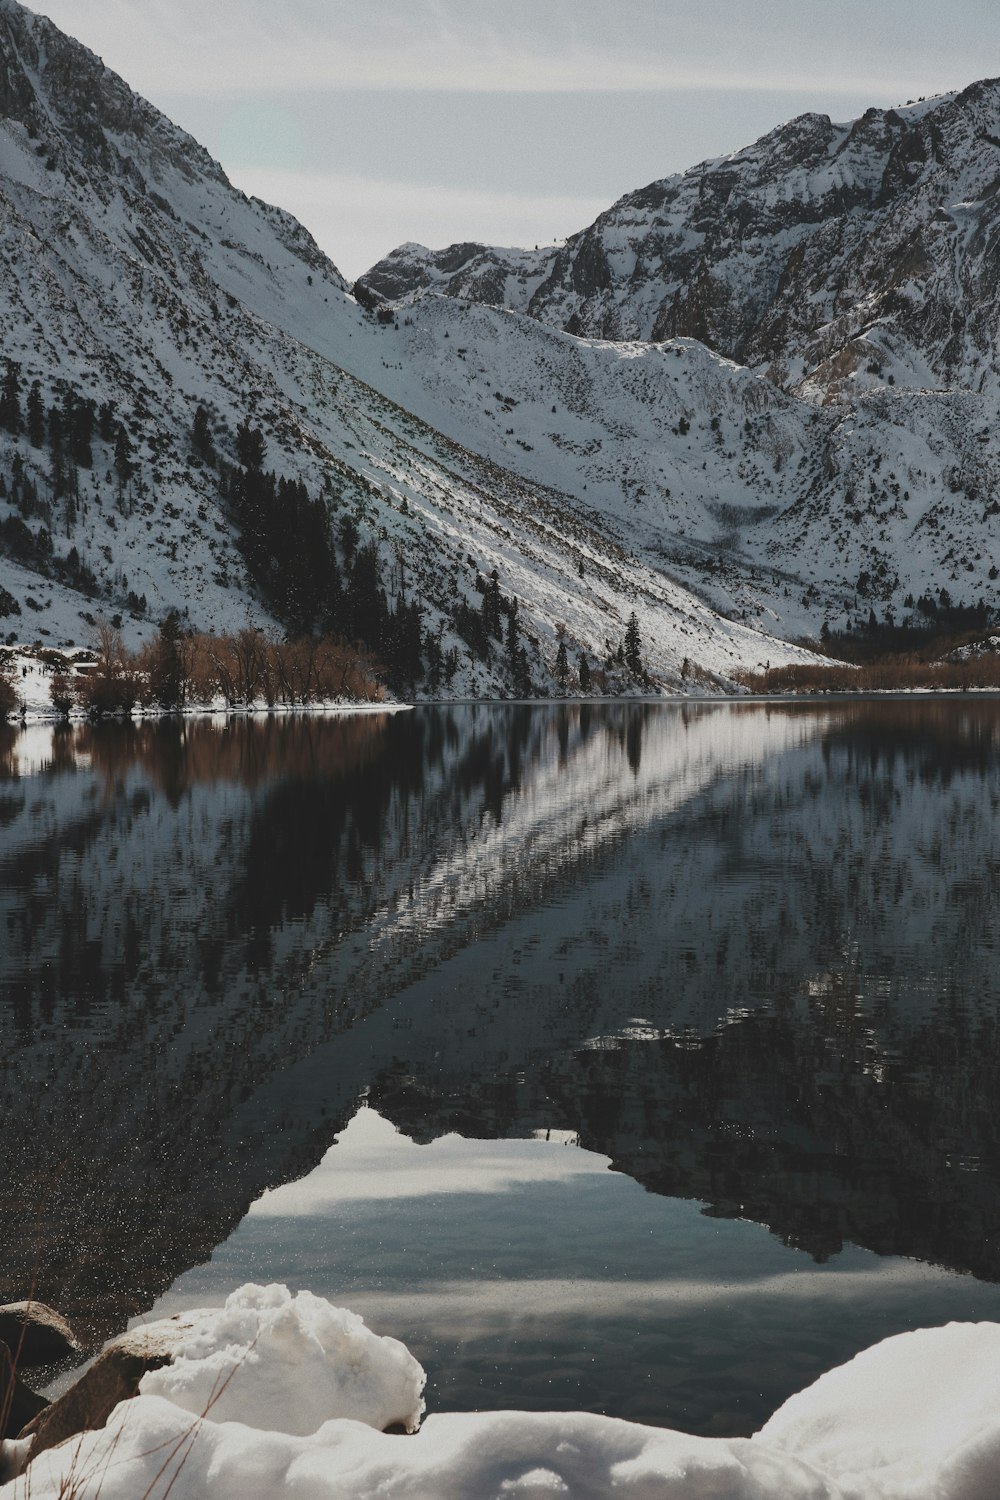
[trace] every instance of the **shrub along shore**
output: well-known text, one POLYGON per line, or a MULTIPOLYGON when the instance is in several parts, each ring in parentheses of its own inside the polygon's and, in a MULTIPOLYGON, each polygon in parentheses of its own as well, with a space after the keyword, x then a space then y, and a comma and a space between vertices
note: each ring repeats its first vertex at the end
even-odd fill
POLYGON ((795 664, 761 671, 735 673, 735 680, 753 694, 799 694, 910 691, 962 691, 990 689, 1000 690, 1000 652, 990 652, 956 661, 919 662, 911 660, 892 660, 857 665, 843 662, 824 664, 795 664))

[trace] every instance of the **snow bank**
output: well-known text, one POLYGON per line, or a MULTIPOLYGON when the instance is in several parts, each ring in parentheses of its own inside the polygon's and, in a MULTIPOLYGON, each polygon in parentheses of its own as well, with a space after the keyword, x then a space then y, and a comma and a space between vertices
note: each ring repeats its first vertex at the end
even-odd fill
POLYGON ((172 1363, 143 1377, 141 1393, 161 1397, 195 1416, 210 1412, 214 1424, 237 1420, 249 1427, 299 1435, 311 1434, 331 1418, 353 1419, 381 1429, 396 1422, 415 1431, 423 1412, 424 1370, 400 1341, 372 1334, 358 1315, 304 1291, 293 1297, 286 1286, 245 1286, 232 1294, 223 1308, 192 1315, 192 1328, 177 1345, 172 1363))
POLYGON ((921 1330, 887 1339, 827 1374, 783 1405, 754 1438, 754 1442, 805 1458, 825 1472, 836 1474, 848 1493, 913 1500, 996 1500, 1000 1493, 1000 1324, 951 1324, 942 1328, 921 1330))
POLYGON ((304 1293, 293 1299, 284 1287, 244 1287, 219 1311, 196 1315, 176 1364, 145 1378, 140 1396, 116 1408, 107 1427, 40 1455, 22 1479, 0 1486, 0 1500, 52 1500, 71 1492, 76 1500, 248 1500, 553 1500, 925 1500, 995 1500, 1000 1493, 1000 1324, 953 1325, 889 1338, 792 1397, 752 1439, 707 1439, 583 1413, 474 1413, 431 1416, 412 1437, 372 1430, 407 1408, 411 1426, 420 1417, 422 1372, 401 1344, 372 1335, 357 1318, 304 1293), (231 1375, 208 1416, 199 1415, 231 1375))
MULTIPOLYGON (((30 1500, 61 1500, 60 1484, 71 1471, 83 1482, 72 1493, 75 1500, 164 1500, 169 1486, 171 1500, 431 1500, 608 1500, 770 1500, 845 1500, 840 1490, 794 1457, 776 1455, 748 1440, 713 1441, 581 1413, 526 1414, 517 1412, 443 1415, 429 1418, 418 1435, 409 1437, 380 1434, 356 1422, 330 1421, 309 1439, 261 1432, 237 1423, 198 1422, 161 1398, 142 1396, 116 1409, 106 1431, 42 1455, 30 1468, 30 1500)), ((25 1500, 26 1491, 0 1488, 1 1500, 25 1500)))

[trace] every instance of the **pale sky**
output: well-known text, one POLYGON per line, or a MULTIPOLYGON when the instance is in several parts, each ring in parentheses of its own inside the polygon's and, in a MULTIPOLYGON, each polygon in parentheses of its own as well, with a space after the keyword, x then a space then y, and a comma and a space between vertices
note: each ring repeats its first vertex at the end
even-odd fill
POLYGON ((206 145, 237 185, 288 209, 304 222, 344 274, 352 279, 399 243, 412 239, 438 248, 464 238, 504 245, 545 243, 582 228, 624 192, 739 146, 809 108, 842 119, 1000 74, 1000 4, 995 0, 366 0, 37 0, 34 6, 100 55, 135 88, 206 145))

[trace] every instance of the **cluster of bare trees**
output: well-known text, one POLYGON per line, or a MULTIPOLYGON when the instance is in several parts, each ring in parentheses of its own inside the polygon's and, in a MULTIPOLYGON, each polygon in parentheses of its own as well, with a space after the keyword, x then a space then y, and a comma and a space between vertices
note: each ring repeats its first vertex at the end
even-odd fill
POLYGON ((305 636, 286 641, 270 639, 260 631, 247 628, 234 635, 219 636, 200 634, 186 638, 183 643, 184 670, 190 702, 206 703, 221 695, 228 705, 301 705, 340 700, 382 701, 386 694, 377 680, 375 664, 365 649, 334 638, 305 636))
POLYGON ((135 653, 127 651, 119 631, 103 620, 96 630, 95 662, 74 675, 60 674, 52 679, 52 701, 57 710, 67 714, 75 704, 95 717, 129 712, 137 706, 169 709, 213 705, 221 699, 227 707, 294 706, 341 701, 382 701, 385 695, 372 658, 361 648, 336 639, 306 636, 286 641, 272 639, 263 632, 248 626, 235 634, 181 633, 174 621, 168 621, 155 639, 135 653))
POLYGON ((796 664, 766 670, 739 672, 734 675, 737 681, 754 693, 870 692, 875 691, 1000 689, 1000 652, 986 652, 979 656, 956 662, 924 662, 902 657, 882 662, 856 666, 842 663, 826 665, 796 664))

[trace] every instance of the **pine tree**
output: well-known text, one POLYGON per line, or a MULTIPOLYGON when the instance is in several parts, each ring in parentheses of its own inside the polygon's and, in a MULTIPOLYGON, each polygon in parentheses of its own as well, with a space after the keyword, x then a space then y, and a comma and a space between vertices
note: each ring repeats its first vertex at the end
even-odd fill
POLYGON ((45 440, 45 414, 40 383, 37 379, 32 382, 27 399, 27 430, 30 443, 36 449, 43 447, 45 440))
POLYGON ((491 657, 491 647, 490 638, 484 626, 481 610, 475 610, 464 598, 460 598, 454 608, 452 614, 452 620, 455 631, 468 645, 474 658, 489 661, 491 657))
POLYGON ((440 687, 444 669, 444 655, 442 650, 440 636, 435 634, 429 634, 424 643, 424 650, 426 658, 426 668, 425 679, 428 692, 432 694, 436 693, 440 687))
POLYGON ((527 652, 523 646, 518 646, 514 670, 514 693, 521 698, 527 698, 533 695, 533 686, 527 652))
POLYGON ((23 459, 21 453, 15 453, 12 460, 10 497, 11 501, 27 514, 24 505, 24 483, 25 479, 23 459))
POLYGON ((517 666, 519 615, 519 606, 517 598, 513 597, 510 602, 508 618, 506 641, 506 648, 509 667, 513 675, 517 666))
POLYGON ((555 673, 561 687, 565 687, 568 676, 569 667, 565 639, 560 638, 555 661, 555 673))
POLYGON ((413 691, 419 678, 423 675, 421 618, 419 606, 414 602, 408 604, 400 598, 394 615, 389 616, 384 627, 386 661, 393 686, 401 690, 408 688, 413 691))
POLYGON ((637 678, 643 675, 641 651, 641 642, 636 612, 632 611, 630 615, 626 629, 624 645, 624 662, 632 676, 637 678))
POLYGON ((48 443, 50 459, 50 482, 54 499, 61 499, 66 493, 68 480, 65 450, 65 428, 62 409, 54 404, 49 410, 47 420, 48 443))
POLYGON ((481 610, 484 626, 488 634, 499 640, 503 640, 503 629, 501 615, 501 597, 498 571, 494 569, 486 586, 482 597, 481 610))
POLYGON ((93 401, 78 398, 70 389, 66 391, 63 403, 64 423, 68 453, 74 465, 90 469, 93 465, 91 443, 96 421, 96 406, 93 401))
POLYGON ((23 430, 23 424, 20 405, 20 392, 21 386, 20 375, 21 365, 17 362, 7 358, 5 371, 0 386, 0 425, 5 431, 17 435, 23 430))
POLYGON ((191 445, 195 454, 205 462, 214 465, 215 455, 213 439, 209 421, 209 415, 207 409, 200 403, 196 409, 192 424, 191 445))
POLYGON ((590 690, 591 682, 591 668, 587 657, 585 653, 581 651, 578 662, 578 674, 581 691, 585 693, 590 690))
POLYGON ((357 552, 351 572, 345 601, 349 625, 353 637, 376 650, 382 646, 387 612, 385 595, 382 589, 377 546, 374 542, 368 542, 357 552))
POLYGON ((181 648, 181 629, 179 616, 176 611, 170 611, 164 619, 152 648, 149 669, 149 688, 154 701, 164 710, 173 710, 184 704, 186 678, 181 648))
POLYGON ((119 498, 121 498, 132 476, 133 472, 131 445, 124 425, 119 423, 115 436, 115 443, 114 464, 119 486, 119 498))
POLYGON ((262 471, 266 460, 266 444, 262 429, 252 427, 248 419, 237 425, 236 440, 237 462, 247 471, 262 471))

